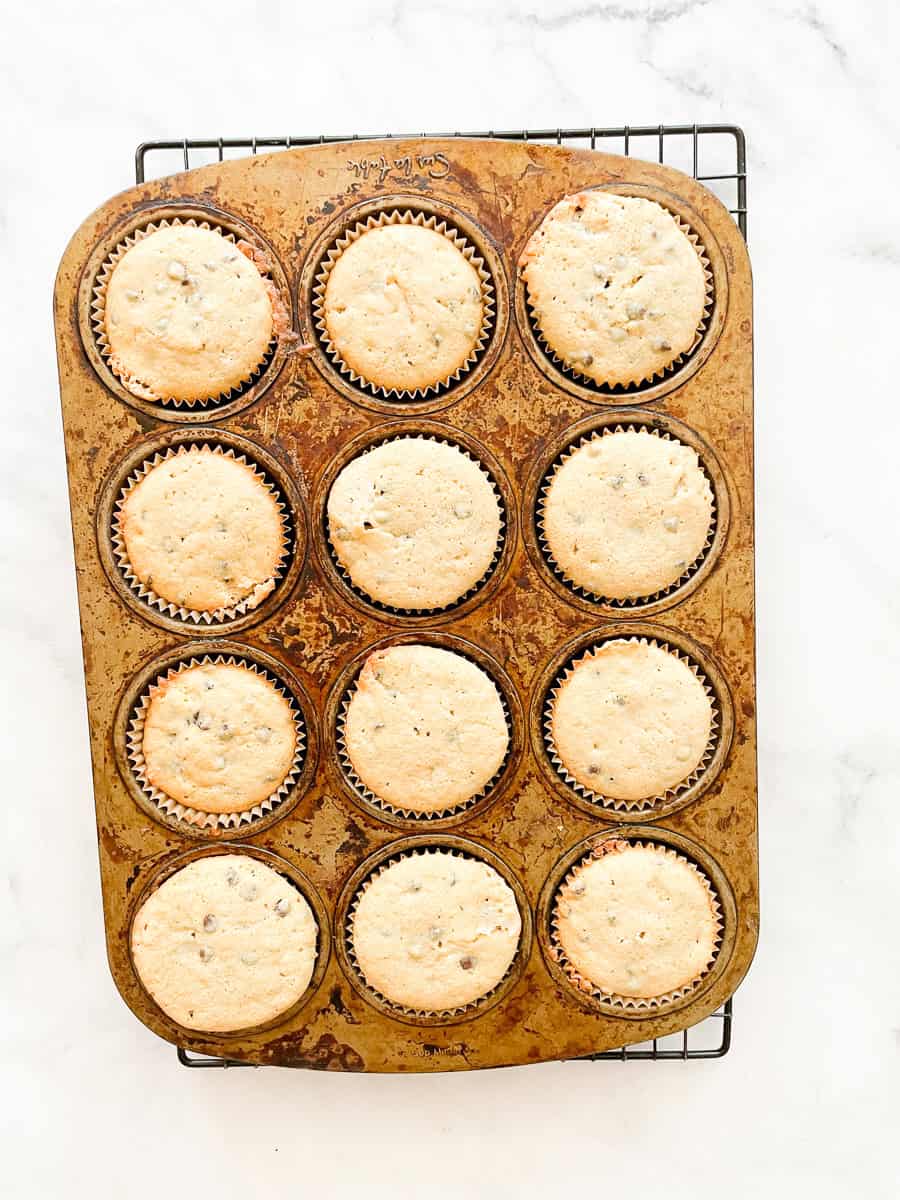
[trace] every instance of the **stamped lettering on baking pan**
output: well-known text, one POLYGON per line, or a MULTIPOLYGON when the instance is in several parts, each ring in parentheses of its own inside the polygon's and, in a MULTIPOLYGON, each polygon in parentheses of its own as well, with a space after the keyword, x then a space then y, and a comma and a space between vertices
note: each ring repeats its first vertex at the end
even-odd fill
POLYGON ((379 183, 383 183, 390 175, 409 178, 415 170, 425 173, 429 178, 440 179, 448 176, 453 172, 447 156, 441 153, 428 154, 410 155, 388 161, 383 154, 375 159, 348 160, 347 168, 358 179, 368 180, 370 176, 379 183))

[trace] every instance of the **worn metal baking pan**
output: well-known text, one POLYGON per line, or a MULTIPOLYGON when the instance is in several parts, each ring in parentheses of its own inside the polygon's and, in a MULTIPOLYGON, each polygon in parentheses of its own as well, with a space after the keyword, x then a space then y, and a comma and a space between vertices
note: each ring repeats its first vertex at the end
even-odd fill
POLYGON ((353 1070, 460 1069, 574 1057, 664 1035, 699 1021, 732 994, 753 958, 758 927, 753 590, 752 324, 750 268, 741 235, 722 204, 700 184, 672 169, 611 155, 521 143, 415 139, 314 147, 216 164, 134 188, 104 204, 76 233, 61 262, 55 296, 58 352, 81 615, 108 953, 115 984, 138 1017, 162 1037, 195 1052, 254 1062, 353 1070), (684 365, 650 387, 602 392, 558 371, 535 339, 515 265, 524 243, 547 209, 566 192, 600 185, 656 198, 700 235, 713 271, 715 302, 707 333, 684 365), (106 254, 131 227, 180 214, 235 228, 267 248, 290 296, 299 353, 281 345, 257 383, 224 405, 186 411, 136 400, 117 384, 98 349, 88 311, 94 275, 106 254), (227 1036, 201 1036, 171 1023, 139 985, 129 955, 129 922, 140 897, 183 856, 213 852, 237 843, 274 856, 317 904, 322 932, 317 976, 300 1004, 268 1028, 227 1036), (439 214, 473 240, 493 275, 497 311, 491 339, 474 371, 438 395, 403 404, 362 392, 336 370, 316 338, 310 292, 321 254, 362 211, 399 207, 439 214), (295 539, 292 563, 272 602, 226 627, 189 626, 154 610, 121 585, 111 547, 110 500, 135 460, 182 438, 249 442, 292 504, 295 539), (504 549, 490 579, 465 606, 425 618, 404 616, 373 606, 345 585, 329 553, 321 519, 327 482, 348 450, 410 429, 428 431, 466 446, 491 467, 508 511, 504 549), (436 826, 372 812, 341 773, 334 721, 341 690, 363 648, 412 633, 421 638, 460 638, 510 683, 513 730, 511 761, 485 801, 436 826), (696 444, 717 492, 716 534, 701 567, 676 590, 643 605, 605 606, 574 594, 555 578, 540 549, 535 522, 536 488, 562 444, 580 432, 611 421, 672 431, 696 444), (239 653, 279 675, 301 707, 310 741, 300 781, 287 801, 259 823, 216 833, 161 816, 140 802, 127 754, 127 724, 140 682, 173 660, 216 651, 239 653), (657 811, 616 814, 574 796, 554 773, 541 739, 545 687, 572 648, 626 632, 648 633, 695 656, 714 683, 721 720, 715 759, 696 788, 657 811), (354 879, 367 863, 409 844, 409 839, 483 853, 501 864, 519 895, 526 933, 512 973, 489 1002, 452 1020, 423 1022, 393 1011, 367 992, 344 953, 344 918, 354 879), (571 988, 552 957, 547 912, 555 882, 578 846, 616 830, 679 847, 703 866, 719 892, 725 917, 723 942, 714 967, 698 987, 674 1004, 639 1012, 617 1012, 571 988))

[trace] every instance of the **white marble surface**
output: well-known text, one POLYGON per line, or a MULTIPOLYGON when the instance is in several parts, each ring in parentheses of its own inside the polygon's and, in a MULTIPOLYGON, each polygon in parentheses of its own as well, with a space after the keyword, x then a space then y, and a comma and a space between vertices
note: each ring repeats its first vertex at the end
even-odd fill
POLYGON ((898 633, 897 297, 900 281, 898 19, 892 2, 804 4, 658 0, 648 3, 407 3, 127 4, 30 1, 0 15, 0 326, 4 355, 0 628, 4 640, 0 1081, 0 1191, 12 1197, 199 1196, 531 1197, 557 1194, 665 1196, 894 1196, 900 1067, 898 633), (187 1073, 120 1002, 105 967, 79 642, 50 311, 52 275, 69 235, 93 207, 129 184, 134 144, 155 136, 643 122, 741 122, 750 143, 750 241, 756 279, 760 775, 763 922, 759 956, 737 997, 734 1051, 721 1062, 681 1065, 560 1064, 463 1076, 383 1078, 264 1071, 187 1073))

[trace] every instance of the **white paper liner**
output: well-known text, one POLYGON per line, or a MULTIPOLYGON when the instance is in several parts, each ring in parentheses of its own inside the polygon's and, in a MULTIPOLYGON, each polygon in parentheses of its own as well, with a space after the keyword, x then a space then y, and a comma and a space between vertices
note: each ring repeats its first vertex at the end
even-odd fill
POLYGON ((330 558, 335 568, 347 585, 355 594, 380 611, 402 616, 437 615, 459 607, 483 588, 497 568, 505 546, 507 519, 506 503, 496 481, 485 465, 463 445, 448 438, 444 438, 425 433, 404 433, 376 441, 360 450, 358 457, 391 442, 411 439, 431 441, 449 446, 459 451, 478 466, 490 484, 497 499, 500 516, 500 526, 497 543, 493 556, 486 570, 474 584, 451 603, 433 608, 403 608, 387 604, 374 598, 354 582, 349 572, 342 563, 332 542, 328 527, 327 502, 326 498, 326 542, 330 558))
POLYGON ((667 642, 645 637, 618 637, 612 635, 585 650, 567 664, 557 676, 544 701, 543 719, 545 748, 556 773, 576 794, 603 809, 623 813, 649 812, 687 793, 705 773, 715 753, 719 740, 721 720, 715 693, 706 676, 689 655, 667 642), (635 800, 617 799, 592 790, 569 774, 557 751, 552 734, 553 709, 561 687, 579 665, 593 657, 597 649, 613 641, 628 642, 660 649, 687 665, 703 687, 711 706, 711 715, 709 739, 699 762, 692 772, 677 784, 654 796, 635 800))
POLYGON ((584 994, 600 1000, 614 1010, 637 1012, 658 1010, 689 995, 699 987, 713 968, 721 948, 724 924, 718 895, 709 879, 697 864, 664 843, 630 838, 625 839, 613 836, 599 843, 570 868, 558 887, 552 905, 550 920, 550 941, 554 957, 575 989, 584 994), (704 969, 686 984, 663 994, 649 998, 624 996, 617 993, 606 991, 581 974, 568 959, 559 939, 558 923, 560 896, 563 887, 574 882, 580 869, 593 859, 619 850, 623 844, 661 851, 690 867, 707 891, 716 924, 712 954, 704 969))
POLYGON ((173 216, 152 221, 128 234, 113 250, 102 264, 93 285, 90 318, 91 327, 98 350, 112 373, 133 396, 164 407, 206 408, 226 404, 242 395, 263 373, 273 358, 280 336, 287 330, 278 328, 287 321, 283 300, 277 291, 269 273, 269 268, 262 253, 243 238, 239 238, 231 231, 213 222, 173 216), (115 267, 127 251, 145 237, 161 229, 181 225, 190 226, 214 232, 233 244, 254 263, 267 285, 272 309, 272 337, 263 358, 240 383, 220 393, 201 399, 183 399, 158 396, 150 386, 119 374, 112 365, 112 352, 108 342, 105 321, 106 291, 115 267))
POLYGON ((561 372, 581 385, 600 391, 626 395, 671 376, 694 354, 702 341, 708 325, 714 302, 714 279, 706 250, 696 232, 676 213, 666 208, 680 230, 693 245, 703 269, 705 285, 704 305, 692 344, 669 363, 639 380, 628 383, 603 383, 583 374, 572 364, 564 361, 547 341, 540 327, 538 317, 532 305, 524 278, 527 315, 535 336, 545 354, 561 372))
POLYGON ((536 525, 539 546, 553 573, 574 593, 598 604, 624 610, 645 606, 666 598, 676 592, 695 575, 702 565, 713 543, 717 527, 716 491, 711 478, 696 450, 699 467, 708 482, 712 496, 710 523, 704 543, 697 555, 691 563, 686 563, 682 572, 672 583, 651 593, 636 597, 614 598, 604 596, 574 581, 562 568, 553 555, 545 530, 545 513, 547 497, 554 477, 563 464, 577 451, 597 438, 623 432, 641 432, 683 445, 688 445, 667 431, 660 431, 654 427, 637 422, 607 426, 583 435, 558 456, 541 482, 537 500, 536 525))
POLYGON ((164 814, 184 822, 194 828, 217 829, 235 829, 246 826, 274 811, 290 793, 302 769, 306 746, 306 727, 295 699, 280 681, 258 664, 235 655, 208 654, 180 662, 167 670, 145 689, 137 702, 129 720, 126 738, 127 759, 135 779, 145 797, 164 814), (154 691, 160 682, 171 680, 184 671, 199 666, 220 664, 242 667, 272 684, 290 705, 295 733, 295 752, 289 771, 277 789, 263 801, 243 811, 226 813, 210 813, 184 805, 155 787, 146 776, 143 749, 143 735, 146 716, 154 691))
MULTIPOLYGON (((522 929, 516 950, 504 975, 492 988, 477 999, 465 1005, 439 1010, 424 1010, 402 1005, 388 998, 368 983, 355 953, 353 942, 353 925, 355 913, 363 893, 374 879, 401 859, 437 852, 482 863, 496 872, 497 868, 474 855, 467 854, 455 848, 438 845, 432 848, 424 847, 402 852, 379 864, 375 869, 360 885, 350 904, 344 930, 344 942, 348 960, 363 987, 383 1005, 408 1017, 432 1020, 436 1018, 454 1018, 462 1014, 477 1011, 486 1005, 504 985, 513 971, 522 951, 522 929)), ((503 880, 509 886, 508 880, 503 880)))
POLYGON ((387 211, 372 215, 351 227, 334 242, 319 264, 312 293, 313 318, 319 339, 327 355, 343 376, 360 389, 383 399, 406 401, 420 400, 445 390, 463 378, 477 362, 489 340, 495 318, 495 291, 492 278, 484 261, 475 248, 456 227, 446 220, 437 216, 405 209, 387 211), (350 367, 343 359, 330 338, 325 313, 325 293, 329 276, 336 262, 351 243, 373 229, 394 224, 414 224, 441 234, 451 241, 478 273, 481 285, 482 323, 478 337, 466 360, 451 374, 426 386, 413 389, 385 387, 369 381, 350 367))
POLYGON ((138 598, 168 616, 198 625, 224 622, 237 619, 262 604, 275 589, 286 571, 291 550, 292 534, 287 507, 279 491, 256 463, 232 448, 204 437, 157 452, 146 460, 129 475, 118 496, 114 506, 110 535, 114 558, 125 581, 138 598), (234 605, 210 610, 189 609, 164 599, 137 577, 128 558, 127 549, 120 522, 122 508, 129 493, 150 471, 171 458, 204 449, 231 458, 252 470, 255 478, 266 487, 277 503, 282 531, 282 547, 280 557, 272 577, 272 587, 264 594, 255 599, 251 595, 234 605))
MULTIPOLYGON (((506 753, 498 769, 485 785, 466 800, 439 810, 424 812, 393 805, 368 789, 355 770, 347 748, 345 738, 347 713, 353 696, 358 688, 358 675, 344 693, 337 716, 336 739, 340 767, 345 778, 358 797, 371 806, 396 816, 425 824, 462 814, 487 797, 497 785, 508 765, 512 747, 512 721, 506 697, 486 670, 500 700, 507 729, 508 740, 506 753)), ((483 667, 469 659, 475 665, 484 671, 483 667)))

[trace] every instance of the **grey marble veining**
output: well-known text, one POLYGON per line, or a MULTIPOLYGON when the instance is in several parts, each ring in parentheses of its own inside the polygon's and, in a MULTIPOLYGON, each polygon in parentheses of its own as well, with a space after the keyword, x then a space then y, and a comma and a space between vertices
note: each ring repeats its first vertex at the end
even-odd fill
POLYGON ((5 362, 0 480, 3 745, 2 868, 0 875, 0 1170, 6 1197, 201 1196, 526 1197, 563 1194, 694 1197, 700 1194, 887 1198, 896 1195, 897 1092, 900 1081, 900 849, 898 451, 900 93, 896 65, 900 19, 890 0, 749 3, 745 0, 668 0, 646 3, 374 3, 245 5, 159 1, 152 6, 41 0, 0 14, 0 321, 5 362), (744 125, 750 144, 750 241, 756 288, 758 591, 762 933, 757 959, 737 998, 733 1053, 713 1064, 559 1064, 466 1076, 383 1078, 258 1071, 190 1073, 124 1009, 105 968, 76 604, 51 322, 52 277, 68 237, 94 206, 130 183, 133 146, 155 136, 728 121, 744 125))

